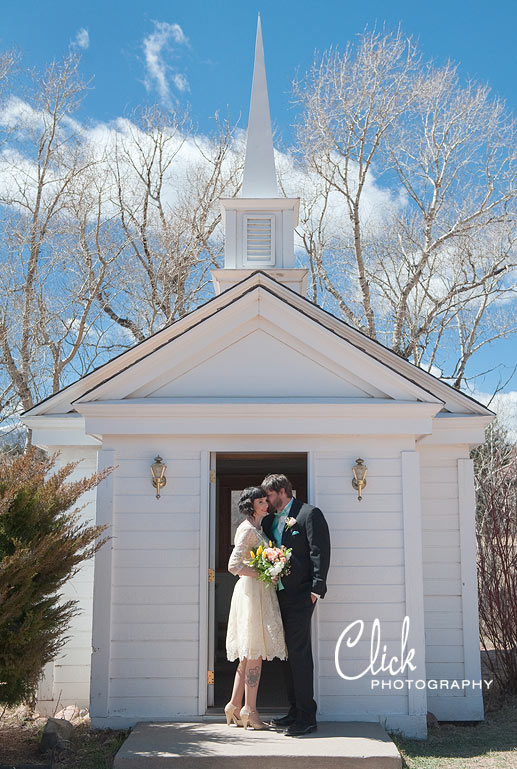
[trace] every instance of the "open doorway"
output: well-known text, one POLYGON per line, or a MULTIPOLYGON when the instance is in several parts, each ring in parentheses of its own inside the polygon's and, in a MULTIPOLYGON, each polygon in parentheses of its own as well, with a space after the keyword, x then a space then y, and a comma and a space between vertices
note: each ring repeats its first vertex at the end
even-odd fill
MULTIPOLYGON (((243 488, 259 485, 266 475, 273 472, 285 474, 292 481, 294 496, 307 501, 307 453, 218 453, 216 457, 216 480, 215 574, 214 623, 214 690, 213 699, 214 707, 220 708, 226 704, 230 698, 234 675, 238 662, 227 662, 225 644, 228 617, 232 593, 237 579, 226 570, 233 544, 235 531, 243 519, 236 505, 243 488)), ((284 683, 282 664, 279 660, 264 661, 257 706, 264 709, 283 708, 288 706, 284 683)))

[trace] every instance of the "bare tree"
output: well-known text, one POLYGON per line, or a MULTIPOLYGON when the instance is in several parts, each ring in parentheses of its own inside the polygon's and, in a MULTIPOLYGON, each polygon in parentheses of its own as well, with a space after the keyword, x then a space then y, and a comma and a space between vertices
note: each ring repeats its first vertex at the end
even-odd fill
POLYGON ((49 349, 47 344, 55 319, 50 298, 58 294, 58 281, 52 244, 57 242, 63 234, 62 219, 71 186, 84 167, 76 136, 69 120, 84 94, 85 86, 78 74, 78 60, 71 56, 61 64, 52 63, 41 76, 35 74, 30 101, 11 100, 7 105, 14 127, 7 150, 3 153, 1 167, 3 188, 0 201, 3 206, 2 244, 2 304, 0 308, 0 351, 11 404, 18 402, 26 410, 42 393, 46 378, 53 367, 49 362, 48 353, 59 359, 59 351, 49 349))
POLYGON ((80 76, 78 58, 71 57, 50 65, 43 74, 35 76, 23 99, 11 91, 3 103, 5 125, 11 130, 0 160, 0 255, 0 404, 3 429, 23 410, 120 352, 188 311, 205 296, 208 267, 215 264, 222 248, 217 198, 236 193, 240 158, 231 149, 232 131, 224 125, 214 137, 194 139, 186 121, 173 114, 166 117, 153 107, 139 112, 138 120, 119 120, 115 126, 88 129, 73 116, 87 89, 80 76))
POLYGON ((485 652, 485 661, 501 690, 515 691, 517 687, 517 459, 517 448, 503 425, 497 419, 486 429, 486 443, 472 452, 476 474, 477 510, 476 521, 479 605, 481 645, 485 652))
POLYGON ((346 320, 419 365, 440 365, 458 388, 466 376, 467 362, 485 343, 516 330, 509 302, 512 295, 511 273, 515 268, 516 161, 515 124, 502 103, 491 97, 488 88, 461 84, 454 66, 440 68, 423 64, 412 40, 404 38, 400 31, 386 34, 365 31, 355 48, 325 53, 294 90, 303 110, 298 124, 301 164, 319 181, 312 196, 302 202, 300 234, 309 255, 314 285, 322 286, 346 320))
POLYGON ((231 151, 232 133, 228 126, 222 126, 215 138, 193 138, 186 119, 173 114, 165 115, 155 108, 140 111, 116 140, 110 167, 113 180, 111 206, 119 225, 119 239, 125 245, 109 285, 104 285, 98 292, 99 303, 110 318, 131 333, 139 342, 152 332, 185 314, 203 298, 208 270, 216 264, 222 250, 222 238, 215 235, 220 221, 218 200, 222 195, 234 196, 238 189, 237 177, 240 161, 231 151))

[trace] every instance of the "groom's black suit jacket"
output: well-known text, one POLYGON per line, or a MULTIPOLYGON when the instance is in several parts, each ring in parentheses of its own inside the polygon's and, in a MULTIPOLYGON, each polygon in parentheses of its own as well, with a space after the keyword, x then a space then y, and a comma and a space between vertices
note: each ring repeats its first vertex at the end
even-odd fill
MULTIPOLYGON (((288 548, 292 548, 291 563, 291 572, 288 576, 282 577, 282 584, 284 588, 284 599, 305 596, 309 596, 312 591, 323 598, 326 592, 326 581, 330 560, 330 539, 328 526, 323 514, 319 508, 294 499, 288 517, 296 518, 296 524, 289 528, 284 527, 281 544, 288 548)), ((267 537, 273 541, 272 527, 274 520, 274 514, 269 514, 262 520, 262 528, 267 537)))

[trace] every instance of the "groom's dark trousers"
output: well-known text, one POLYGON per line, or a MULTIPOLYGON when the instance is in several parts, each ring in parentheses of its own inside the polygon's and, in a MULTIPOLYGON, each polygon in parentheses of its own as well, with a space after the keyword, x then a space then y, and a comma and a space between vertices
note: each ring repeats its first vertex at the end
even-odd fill
POLYGON ((285 681, 290 708, 290 712, 296 715, 300 719, 308 723, 315 723, 317 706, 313 696, 313 662, 311 642, 311 620, 315 605, 310 596, 298 595, 289 595, 288 591, 279 591, 278 596, 288 651, 288 658, 284 666, 285 681))
MULTIPOLYGON (((294 499, 289 514, 290 519, 296 520, 283 530, 281 543, 292 550, 290 574, 282 578, 283 589, 279 589, 277 594, 283 622, 288 658, 284 668, 291 716, 307 724, 315 724, 317 707, 313 695, 313 663, 311 643, 311 620, 315 605, 311 597, 311 591, 323 598, 326 592, 326 580, 330 559, 330 540, 328 526, 320 509, 294 499)), ((273 539, 273 514, 263 518, 262 527, 267 536, 273 539)))

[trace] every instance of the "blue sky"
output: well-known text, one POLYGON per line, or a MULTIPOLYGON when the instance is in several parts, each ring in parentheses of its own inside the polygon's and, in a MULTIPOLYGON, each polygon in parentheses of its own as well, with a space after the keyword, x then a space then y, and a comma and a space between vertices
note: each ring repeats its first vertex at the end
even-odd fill
MULTIPOLYGON (((37 67, 68 52, 71 46, 82 55, 82 70, 86 78, 92 78, 91 89, 81 111, 82 120, 108 121, 129 112, 140 103, 160 101, 181 107, 189 104, 191 115, 200 132, 210 131, 215 111, 246 128, 249 103, 257 12, 261 11, 272 117, 278 142, 290 142, 293 117, 290 93, 292 78, 311 64, 316 50, 322 51, 331 46, 343 47, 367 26, 394 28, 400 24, 404 32, 418 38, 424 58, 433 58, 439 63, 451 59, 458 63, 462 76, 487 83, 517 113, 517 93, 515 87, 517 36, 517 3, 504 0, 489 4, 475 0, 436 0, 431 4, 394 0, 389 3, 365 0, 360 4, 333 0, 316 3, 305 0, 262 0, 258 3, 239 0, 173 2, 169 0, 123 1, 27 0, 16 3, 3 2, 1 10, 0 47, 19 47, 25 65, 37 67)), ((492 344, 476 361, 481 370, 503 361, 510 369, 516 357, 517 342, 492 344)), ((489 392, 497 383, 498 375, 490 375, 478 387, 489 392)), ((517 391, 517 375, 504 389, 517 391)))
POLYGON ((84 75, 94 78, 84 110, 91 119, 108 120, 147 100, 152 101, 160 95, 155 87, 147 92, 144 41, 156 32, 156 23, 178 24, 187 40, 181 44, 171 38, 163 55, 170 78, 180 73, 188 82, 188 90, 180 91, 171 84, 171 95, 181 103, 191 103, 192 115, 202 131, 208 129, 216 109, 236 120, 241 114, 246 125, 257 11, 261 11, 273 119, 281 135, 288 141, 291 116, 289 86, 298 68, 302 72, 312 62, 315 51, 334 46, 342 47, 366 26, 387 24, 392 28, 400 24, 405 32, 418 38, 425 57, 442 62, 450 58, 460 64, 463 75, 488 83, 515 111, 517 104, 515 85, 517 34, 517 4, 503 0, 490 4, 476 0, 437 0, 428 4, 397 0, 387 2, 365 0, 360 4, 333 0, 319 3, 287 0, 234 0, 174 2, 170 0, 133 1, 24 0, 18 3, 2 3, 0 42, 2 47, 19 46, 27 64, 36 66, 66 53, 82 28, 88 32, 89 46, 81 49, 84 75))

